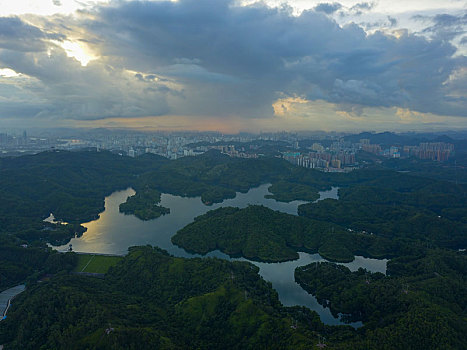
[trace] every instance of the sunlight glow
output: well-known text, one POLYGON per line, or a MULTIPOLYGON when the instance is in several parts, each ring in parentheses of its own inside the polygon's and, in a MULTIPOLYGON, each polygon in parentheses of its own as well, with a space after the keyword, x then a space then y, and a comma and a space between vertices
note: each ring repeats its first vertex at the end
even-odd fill
POLYGON ((13 70, 8 68, 1 68, 0 71, 0 76, 9 78, 12 77, 16 77, 20 75, 21 74, 19 74, 13 70))
POLYGON ((6 16, 30 14, 46 16, 57 14, 63 14, 67 15, 75 13, 77 10, 91 7, 97 4, 104 4, 109 3, 110 0, 79 1, 73 0, 5 0, 0 0, 0 16, 6 16))
POLYGON ((63 42, 57 42, 57 44, 63 48, 66 52, 68 57, 72 57, 74 58, 81 63, 82 66, 87 66, 88 63, 93 60, 97 59, 97 57, 85 51, 85 50, 79 43, 70 41, 65 41, 63 42))

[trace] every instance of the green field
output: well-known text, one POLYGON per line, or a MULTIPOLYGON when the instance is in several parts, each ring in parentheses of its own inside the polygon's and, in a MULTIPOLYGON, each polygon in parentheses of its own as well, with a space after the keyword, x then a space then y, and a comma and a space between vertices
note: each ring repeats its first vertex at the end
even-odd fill
POLYGON ((87 254, 85 255, 78 255, 78 263, 75 269, 75 272, 102 273, 106 273, 110 267, 115 265, 123 258, 118 256, 107 256, 87 254))

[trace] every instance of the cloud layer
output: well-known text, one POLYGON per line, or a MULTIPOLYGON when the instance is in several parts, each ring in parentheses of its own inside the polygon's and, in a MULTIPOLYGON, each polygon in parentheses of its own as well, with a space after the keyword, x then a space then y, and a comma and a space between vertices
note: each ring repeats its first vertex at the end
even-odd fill
MULTIPOLYGON (((192 116, 195 124, 197 116, 228 118, 270 118, 274 113, 273 105, 278 99, 297 98, 309 101, 326 101, 342 112, 362 108, 401 108, 425 113, 467 117, 467 61, 449 41, 465 29, 465 18, 438 14, 425 29, 440 34, 429 38, 400 30, 392 35, 378 30, 369 34, 356 24, 341 26, 328 16, 343 7, 338 3, 322 3, 298 16, 293 15, 290 7, 271 8, 261 3, 242 7, 232 0, 180 0, 151 2, 137 1, 129 2, 117 1, 98 6, 74 16, 27 17, 0 17, 0 68, 9 68, 22 75, 0 79, 0 118, 43 117, 89 120, 116 117, 135 117, 165 115, 192 116), (68 41, 78 43, 92 52, 97 58, 84 67, 64 51, 63 44, 68 41)), ((352 11, 368 11, 375 5, 371 1, 354 5, 352 11)))

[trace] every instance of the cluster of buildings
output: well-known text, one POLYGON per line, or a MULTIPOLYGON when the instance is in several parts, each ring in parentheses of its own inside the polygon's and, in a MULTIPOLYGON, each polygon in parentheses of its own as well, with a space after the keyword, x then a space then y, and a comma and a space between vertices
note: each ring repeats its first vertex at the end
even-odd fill
POLYGON ((356 153, 360 150, 388 158, 402 158, 413 157, 435 161, 447 161, 454 151, 454 145, 449 143, 439 142, 429 142, 421 143, 417 146, 406 146, 408 145, 383 147, 379 144, 372 144, 369 139, 360 139, 358 143, 351 143, 342 139, 332 143, 329 147, 325 147, 320 143, 315 143, 305 151, 282 152, 282 157, 292 163, 305 168, 315 168, 331 172, 350 171, 359 166, 356 160, 356 153))
MULTIPOLYGON (((132 157, 136 157, 146 153, 156 154, 171 159, 175 159, 187 156, 195 156, 203 153, 210 149, 218 149, 232 157, 254 158, 258 156, 248 152, 242 147, 237 149, 236 146, 215 146, 216 144, 247 143, 258 139, 258 135, 249 134, 225 135, 213 132, 160 132, 146 133, 124 130, 115 130, 111 131, 102 129, 89 131, 79 130, 69 130, 50 132, 38 137, 29 137, 26 132, 20 132, 0 133, 0 155, 7 155, 32 154, 52 149, 71 150, 86 148, 94 148, 98 150, 106 150, 132 157)), ((272 138, 271 134, 264 137, 272 138)))
POLYGON ((324 147, 321 143, 317 142, 313 143, 306 151, 284 152, 282 155, 283 158, 294 164, 307 168, 319 169, 332 172, 349 171, 358 166, 356 159, 356 153, 359 149, 359 146, 341 138, 337 141, 331 143, 330 147, 324 147))
POLYGON ((60 142, 57 140, 52 140, 48 138, 42 137, 31 137, 27 135, 26 131, 24 131, 20 134, 16 134, 0 133, 0 155, 14 155, 36 153, 42 151, 47 150, 53 147, 60 142))
POLYGON ((361 149, 367 152, 391 158, 398 158, 415 157, 420 159, 424 159, 442 162, 448 160, 450 156, 452 156, 454 152, 454 145, 449 143, 441 142, 429 142, 421 143, 417 146, 404 145, 402 146, 393 146, 383 149, 379 144, 371 144, 369 139, 360 139, 361 149))
MULTIPOLYGON (((203 153, 211 149, 215 149, 220 151, 222 153, 227 155, 231 157, 240 158, 258 158, 258 154, 247 150, 246 148, 242 146, 237 149, 235 145, 208 145, 210 146, 198 147, 198 151, 203 152, 203 153)), ((250 150, 254 148, 251 145, 247 148, 250 149, 250 150)))
POLYGON ((410 156, 414 156, 421 159, 427 159, 435 161, 447 161, 454 151, 454 145, 449 143, 439 142, 435 142, 433 143, 420 143, 419 146, 404 146, 404 152, 410 156))
POLYGON ((355 153, 342 151, 336 153, 332 153, 328 151, 324 151, 320 152, 283 152, 282 157, 292 163, 307 168, 315 168, 330 171, 349 171, 353 169, 357 166, 355 158, 355 153))
POLYGON ((155 135, 138 144, 134 144, 128 149, 127 154, 132 157, 147 153, 157 154, 171 159, 175 159, 187 156, 196 156, 202 154, 211 149, 216 149, 232 157, 253 158, 258 157, 246 152, 245 148, 236 149, 234 145, 216 145, 216 143, 241 142, 245 143, 253 140, 244 136, 232 136, 214 135, 199 133, 194 134, 187 134, 181 135, 177 134, 155 135))
POLYGON ((436 161, 447 161, 453 154, 455 145, 443 142, 425 142, 418 145, 393 145, 385 148, 380 144, 372 144, 369 139, 361 139, 357 142, 346 141, 341 135, 333 134, 316 134, 304 135, 286 132, 253 134, 243 133, 235 135, 225 135, 214 132, 161 132, 145 133, 128 130, 114 130, 110 131, 105 129, 85 130, 75 130, 59 131, 59 135, 51 133, 37 137, 28 136, 25 131, 14 134, 0 133, 0 155, 9 155, 35 153, 50 149, 59 149, 70 150, 82 148, 94 148, 98 150, 107 150, 132 157, 138 156, 146 153, 151 153, 172 159, 189 156, 196 156, 212 149, 216 149, 229 156, 241 158, 259 158, 262 154, 259 144, 270 141, 277 142, 283 146, 278 146, 272 151, 281 152, 283 158, 301 167, 321 169, 325 171, 349 171, 359 166, 356 160, 356 153, 362 150, 380 156, 391 158, 414 157, 436 161))

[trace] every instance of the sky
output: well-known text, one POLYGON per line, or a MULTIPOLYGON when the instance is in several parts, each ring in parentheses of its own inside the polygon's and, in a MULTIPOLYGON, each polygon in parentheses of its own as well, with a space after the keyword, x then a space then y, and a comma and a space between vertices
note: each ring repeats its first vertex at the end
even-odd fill
POLYGON ((240 131, 318 130, 333 131, 433 131, 467 129, 467 0, 397 0, 361 1, 267 0, 258 2, 249 0, 164 0, 142 1, 108 0, 103 1, 51 0, 0 0, 0 128, 57 127, 100 127, 157 130, 213 130, 232 133, 240 131))

